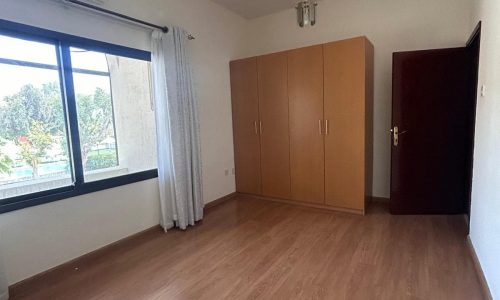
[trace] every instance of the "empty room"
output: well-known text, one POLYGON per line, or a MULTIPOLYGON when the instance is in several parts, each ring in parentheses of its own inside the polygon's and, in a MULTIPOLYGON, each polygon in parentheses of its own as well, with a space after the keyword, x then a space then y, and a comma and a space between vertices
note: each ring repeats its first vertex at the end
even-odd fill
POLYGON ((479 300, 500 299, 500 1, 494 0, 71 0, 0 0, 0 300, 169 299, 422 299, 479 300))

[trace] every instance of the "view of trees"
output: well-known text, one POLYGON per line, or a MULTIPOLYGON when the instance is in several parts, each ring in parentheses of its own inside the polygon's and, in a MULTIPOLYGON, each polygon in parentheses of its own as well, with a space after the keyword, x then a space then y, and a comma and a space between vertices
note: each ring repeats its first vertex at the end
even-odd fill
POLYGON ((28 135, 35 123, 43 124, 44 128, 52 135, 56 135, 61 134, 64 130, 64 119, 59 86, 56 82, 42 85, 42 88, 37 88, 30 84, 24 86, 15 94, 4 98, 5 105, 0 111, 0 136, 9 140, 14 140, 20 137, 28 135))
POLYGON ((39 166, 43 157, 46 156, 46 152, 53 142, 53 139, 50 133, 46 130, 45 126, 46 125, 39 121, 33 121, 32 125, 29 127, 28 132, 26 136, 19 136, 16 141, 16 144, 21 148, 20 155, 27 164, 31 166, 33 173, 34 178, 39 178, 39 166))
MULTIPOLYGON (((35 178, 39 177, 39 167, 47 155, 47 151, 56 143, 61 143, 64 153, 68 152, 65 134, 65 120, 60 91, 58 83, 48 83, 39 88, 29 84, 24 86, 14 95, 5 97, 0 108, 0 148, 5 144, 5 140, 14 141, 19 148, 19 155, 25 163, 31 167, 35 178)), ((92 149, 100 144, 107 138, 113 136, 113 116, 111 98, 110 94, 101 88, 96 88, 94 95, 77 95, 77 104, 81 147, 82 151, 83 165, 86 166, 92 149)), ((0 152, 0 173, 9 173, 14 159, 0 152)), ((116 152, 113 159, 116 164, 116 152)))
MULTIPOLYGON (((1 153, 0 154, 0 174, 3 173, 8 174, 10 173, 10 169, 12 164, 12 160, 7 156, 1 153)), ((5 144, 5 142, 1 140, 0 141, 0 147, 4 146, 5 144)))
POLYGON ((86 166, 88 161, 88 156, 92 148, 100 144, 108 137, 114 135, 113 130, 113 114, 110 95, 102 89, 98 88, 95 91, 94 95, 77 95, 78 117, 79 121, 80 139, 83 165, 86 166))

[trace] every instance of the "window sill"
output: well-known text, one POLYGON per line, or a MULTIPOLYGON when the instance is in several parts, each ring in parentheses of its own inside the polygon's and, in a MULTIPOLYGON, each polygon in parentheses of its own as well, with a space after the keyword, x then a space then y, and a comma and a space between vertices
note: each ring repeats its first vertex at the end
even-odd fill
MULTIPOLYGON (((0 214, 10 212, 21 209, 35 206, 74 197, 129 184, 159 177, 156 169, 137 173, 122 175, 120 176, 82 183, 64 187, 10 198, 0 200, 0 214)), ((97 174, 102 177, 105 174, 110 175, 117 172, 123 172, 124 168, 111 168, 91 175, 90 179, 97 174)))
POLYGON ((94 182, 100 180, 107 179, 111 177, 121 176, 124 175, 128 175, 129 173, 128 168, 124 167, 122 167, 116 166, 118 167, 114 167, 98 170, 87 172, 86 179, 87 182, 94 182))
MULTIPOLYGON (((0 203, 4 199, 14 198, 23 195, 32 195, 44 191, 48 191, 63 187, 72 186, 73 182, 71 178, 68 178, 69 175, 59 175, 61 176, 56 176, 32 180, 13 183, 0 187, 0 203)), ((120 167, 113 167, 99 170, 91 171, 87 173, 87 182, 93 182, 101 180, 129 174, 128 168, 120 167)))

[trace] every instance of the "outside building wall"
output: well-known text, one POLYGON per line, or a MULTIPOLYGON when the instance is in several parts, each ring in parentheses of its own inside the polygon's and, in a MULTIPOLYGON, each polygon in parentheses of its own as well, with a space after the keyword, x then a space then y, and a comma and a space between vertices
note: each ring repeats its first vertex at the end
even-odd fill
POLYGON ((150 90, 150 64, 143 61, 111 55, 106 55, 110 74, 111 82, 112 99, 114 108, 115 124, 119 163, 119 168, 127 168, 129 172, 134 172, 152 169, 156 168, 156 143, 155 120, 152 97, 150 90))

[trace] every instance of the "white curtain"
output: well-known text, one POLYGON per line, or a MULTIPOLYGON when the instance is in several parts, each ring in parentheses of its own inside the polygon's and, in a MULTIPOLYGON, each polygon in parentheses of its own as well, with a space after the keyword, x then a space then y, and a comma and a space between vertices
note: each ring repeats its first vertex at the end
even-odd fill
POLYGON ((183 29, 174 27, 167 33, 155 30, 152 35, 152 74, 156 116, 159 182, 161 211, 161 224, 165 230, 175 227, 185 230, 187 226, 192 225, 203 218, 203 205, 200 144, 199 137, 199 123, 193 85, 189 56, 187 34, 183 29))

